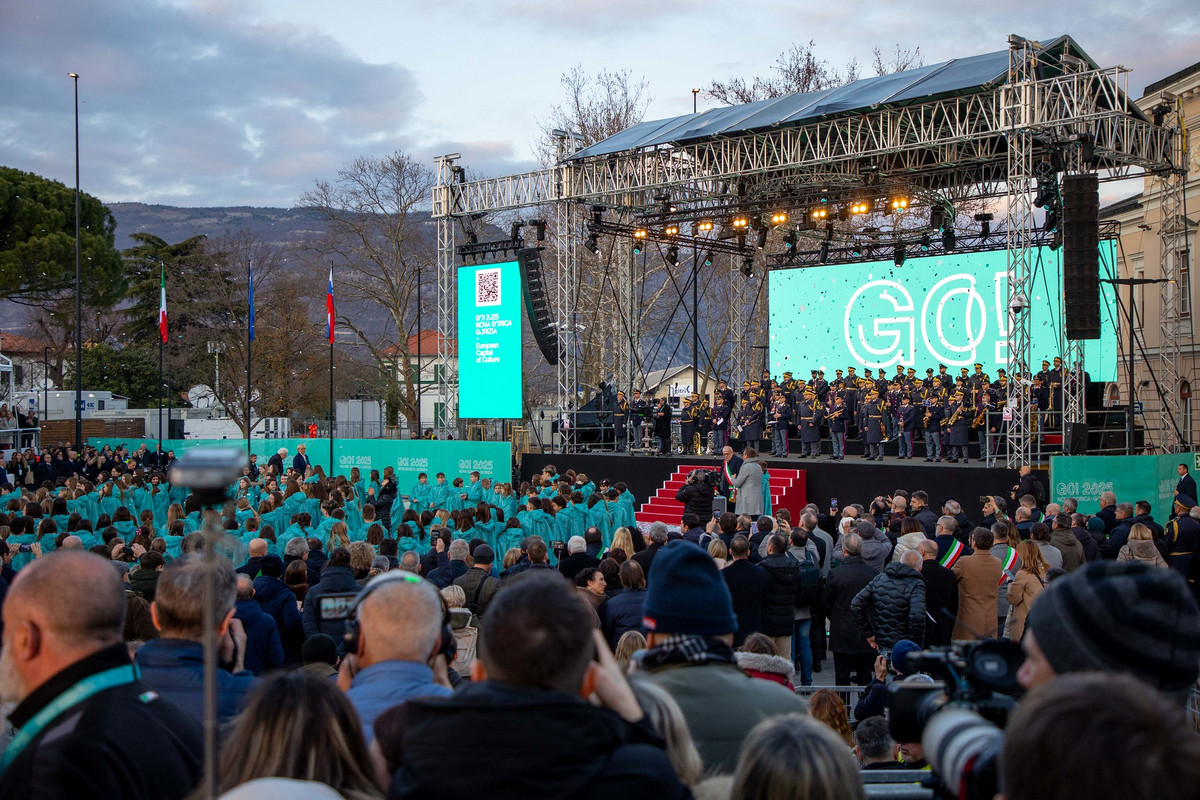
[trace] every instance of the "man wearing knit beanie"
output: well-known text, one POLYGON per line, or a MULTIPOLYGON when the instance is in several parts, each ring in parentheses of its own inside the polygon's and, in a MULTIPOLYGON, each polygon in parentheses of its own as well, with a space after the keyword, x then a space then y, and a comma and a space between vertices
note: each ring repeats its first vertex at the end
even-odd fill
POLYGON ((1022 644, 1027 658, 1018 673, 1018 680, 1026 689, 1042 685, 1065 673, 1095 671, 1129 673, 1163 692, 1183 697, 1190 692, 1200 674, 1200 610, 1185 581, 1173 570, 1151 568, 1140 563, 1101 561, 1086 566, 1050 584, 1030 609, 1022 644))
POLYGON ((643 609, 648 648, 641 662, 641 674, 667 691, 679 704, 707 770, 732 773, 744 738, 759 721, 769 716, 806 712, 806 702, 776 682, 752 679, 735 664, 732 643, 737 624, 729 591, 713 559, 696 544, 682 540, 669 543, 656 556, 643 609))

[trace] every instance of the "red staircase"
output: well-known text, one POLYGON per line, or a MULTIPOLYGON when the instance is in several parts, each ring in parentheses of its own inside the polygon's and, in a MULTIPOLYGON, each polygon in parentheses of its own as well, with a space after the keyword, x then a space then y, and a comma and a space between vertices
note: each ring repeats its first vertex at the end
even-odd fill
MULTIPOLYGON (((712 465, 681 465, 677 467, 661 488, 641 506, 636 515, 637 521, 646 523, 658 521, 671 525, 678 525, 683 509, 682 504, 675 499, 676 492, 684 485, 687 474, 696 469, 712 469, 712 465)), ((804 470, 769 467, 772 509, 789 508, 793 522, 798 519, 800 511, 807 503, 806 488, 806 474, 804 470)))

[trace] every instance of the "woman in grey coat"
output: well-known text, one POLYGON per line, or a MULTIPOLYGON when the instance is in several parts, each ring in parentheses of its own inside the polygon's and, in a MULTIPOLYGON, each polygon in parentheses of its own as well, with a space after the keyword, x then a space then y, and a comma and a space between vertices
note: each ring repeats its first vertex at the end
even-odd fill
POLYGON ((733 481, 733 485, 737 490, 737 497, 735 507, 735 514, 746 514, 752 518, 756 518, 764 513, 762 485, 763 469, 757 458, 757 453, 753 448, 747 447, 743 453, 744 461, 733 481))

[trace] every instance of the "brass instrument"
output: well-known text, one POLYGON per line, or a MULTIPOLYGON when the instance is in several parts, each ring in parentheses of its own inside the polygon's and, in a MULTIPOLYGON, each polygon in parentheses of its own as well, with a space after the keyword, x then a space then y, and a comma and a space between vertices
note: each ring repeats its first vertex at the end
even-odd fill
POLYGON ((962 415, 965 404, 959 404, 959 405, 947 420, 943 420, 943 427, 950 428, 955 424, 962 415))
POLYGON ((981 405, 971 424, 972 429, 976 429, 986 424, 987 413, 992 409, 989 405, 981 405))
POLYGON ((694 453, 699 454, 701 451, 701 436, 698 432, 694 434, 692 444, 692 449, 694 453))

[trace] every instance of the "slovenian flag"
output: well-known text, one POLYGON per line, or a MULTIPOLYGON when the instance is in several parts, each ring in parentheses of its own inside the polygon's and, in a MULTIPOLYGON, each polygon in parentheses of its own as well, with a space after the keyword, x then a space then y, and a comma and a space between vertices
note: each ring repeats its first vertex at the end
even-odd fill
POLYGON ((248 341, 253 342, 255 338, 255 314, 254 293, 252 271, 252 260, 248 265, 248 341))
POLYGON ((334 341, 334 324, 335 312, 332 277, 332 265, 329 272, 329 278, 326 302, 327 316, 327 331, 328 341, 332 344, 334 341))
POLYGON ((160 261, 160 299, 159 328, 162 343, 167 343, 168 339, 168 327, 166 297, 165 270, 165 266, 160 261))

